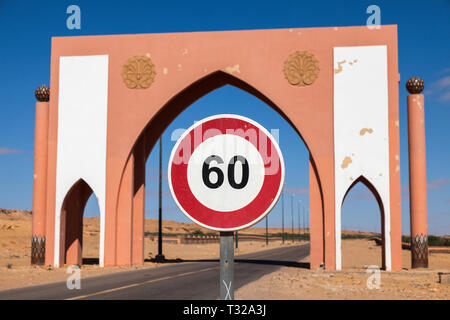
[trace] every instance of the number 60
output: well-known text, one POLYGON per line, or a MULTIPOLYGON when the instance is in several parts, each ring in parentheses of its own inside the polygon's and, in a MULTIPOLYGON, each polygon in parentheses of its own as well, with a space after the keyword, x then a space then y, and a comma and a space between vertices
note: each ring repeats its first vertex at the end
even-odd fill
MULTIPOLYGON (((244 156, 237 155, 232 157, 228 165, 227 175, 229 184, 235 189, 242 189, 247 185, 249 177, 249 167, 248 162, 244 156), (239 184, 235 179, 235 165, 237 161, 241 162, 242 166, 242 178, 239 184)), ((223 159, 219 156, 215 155, 211 155, 204 161, 202 169, 202 177, 204 184, 208 187, 212 189, 217 189, 223 184, 224 180, 224 174, 219 167, 210 167, 210 163, 214 161, 218 164, 222 164, 224 163, 223 159), (217 175, 217 180, 214 184, 210 179, 210 174, 214 171, 217 175)))

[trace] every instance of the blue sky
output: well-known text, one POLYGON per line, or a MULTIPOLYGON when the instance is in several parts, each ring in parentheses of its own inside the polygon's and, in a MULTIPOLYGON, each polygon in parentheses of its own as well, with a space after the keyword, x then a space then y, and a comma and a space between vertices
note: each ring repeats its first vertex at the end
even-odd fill
MULTIPOLYGON (((408 163, 405 81, 416 74, 425 80, 428 196, 429 232, 433 234, 450 234, 450 157, 448 120, 450 116, 450 43, 448 36, 450 29, 450 0, 418 1, 407 0, 385 1, 282 1, 170 1, 46 1, 0 0, 0 32, 2 41, 0 49, 0 208, 32 209, 32 198, 35 88, 42 84, 49 84, 51 36, 60 36, 229 30, 250 29, 364 25, 369 15, 365 12, 368 6, 374 4, 381 8, 381 24, 398 24, 400 88, 401 178, 403 188, 402 211, 402 233, 409 234, 408 163), (77 4, 81 10, 81 30, 69 30, 66 26, 67 6, 77 4)), ((164 135, 163 158, 166 169, 169 153, 175 142, 170 139, 173 129, 188 127, 196 120, 218 113, 237 113, 254 119, 269 129, 280 129, 280 145, 285 158, 288 190, 294 193, 294 220, 297 225, 297 200, 307 205, 308 172, 307 151, 303 143, 293 130, 275 111, 254 97, 235 88, 228 86, 217 90, 197 101, 174 121, 164 135)), ((357 187, 348 195, 343 208, 343 228, 380 231, 379 211, 373 196, 363 187, 357 187)), ((147 195, 146 216, 155 218, 157 214, 157 189, 158 147, 155 147, 147 163, 147 195)), ((167 183, 164 183, 164 215, 166 219, 188 221, 177 209, 168 192, 167 183)), ((281 226, 281 207, 279 202, 269 216, 270 226, 281 226)), ((285 199, 286 228, 291 226, 290 193, 285 199)), ((86 216, 97 215, 98 209, 91 197, 86 210, 86 216)))

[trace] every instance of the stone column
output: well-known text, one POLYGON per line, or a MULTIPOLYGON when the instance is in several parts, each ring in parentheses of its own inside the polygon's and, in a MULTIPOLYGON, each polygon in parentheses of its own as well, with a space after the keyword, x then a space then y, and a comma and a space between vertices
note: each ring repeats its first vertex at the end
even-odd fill
POLYGON ((421 93, 424 88, 424 84, 423 80, 417 77, 411 77, 406 84, 406 88, 410 94, 407 98, 408 118, 409 171, 410 189, 410 217, 411 239, 411 256, 412 268, 428 268, 428 245, 427 222, 427 198, 426 175, 426 161, 424 113, 424 97, 421 93))
POLYGON ((33 195, 32 216, 32 233, 31 256, 31 264, 42 265, 45 263, 45 242, 46 220, 46 198, 47 176, 48 139, 49 105, 49 88, 44 85, 36 89, 35 96, 38 102, 36 102, 35 121, 35 134, 34 157, 33 195))

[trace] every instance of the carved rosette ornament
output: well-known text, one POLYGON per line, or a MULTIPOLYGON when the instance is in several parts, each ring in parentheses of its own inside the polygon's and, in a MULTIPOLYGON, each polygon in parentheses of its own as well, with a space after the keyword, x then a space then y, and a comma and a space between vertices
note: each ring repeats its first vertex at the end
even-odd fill
POLYGON ((145 56, 133 56, 127 60, 127 62, 123 65, 122 76, 124 82, 127 87, 131 89, 144 89, 149 87, 154 80, 156 74, 155 70, 155 66, 149 57, 145 56))
POLYGON ((315 56, 311 53, 307 51, 296 51, 288 57, 284 63, 284 73, 286 78, 291 85, 302 86, 311 85, 315 81, 318 76, 319 70, 319 62, 315 56))

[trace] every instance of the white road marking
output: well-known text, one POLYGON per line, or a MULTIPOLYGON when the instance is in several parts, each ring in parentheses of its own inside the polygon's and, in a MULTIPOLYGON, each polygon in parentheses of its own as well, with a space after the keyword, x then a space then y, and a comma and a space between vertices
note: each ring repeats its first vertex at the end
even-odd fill
POLYGON ((89 294, 79 296, 65 299, 66 300, 77 300, 86 298, 107 293, 114 292, 126 289, 156 282, 171 279, 180 277, 192 274, 198 273, 215 269, 218 269, 218 267, 213 267, 211 268, 207 268, 196 271, 193 271, 180 274, 172 276, 168 276, 137 283, 132 284, 116 288, 109 289, 89 294))

